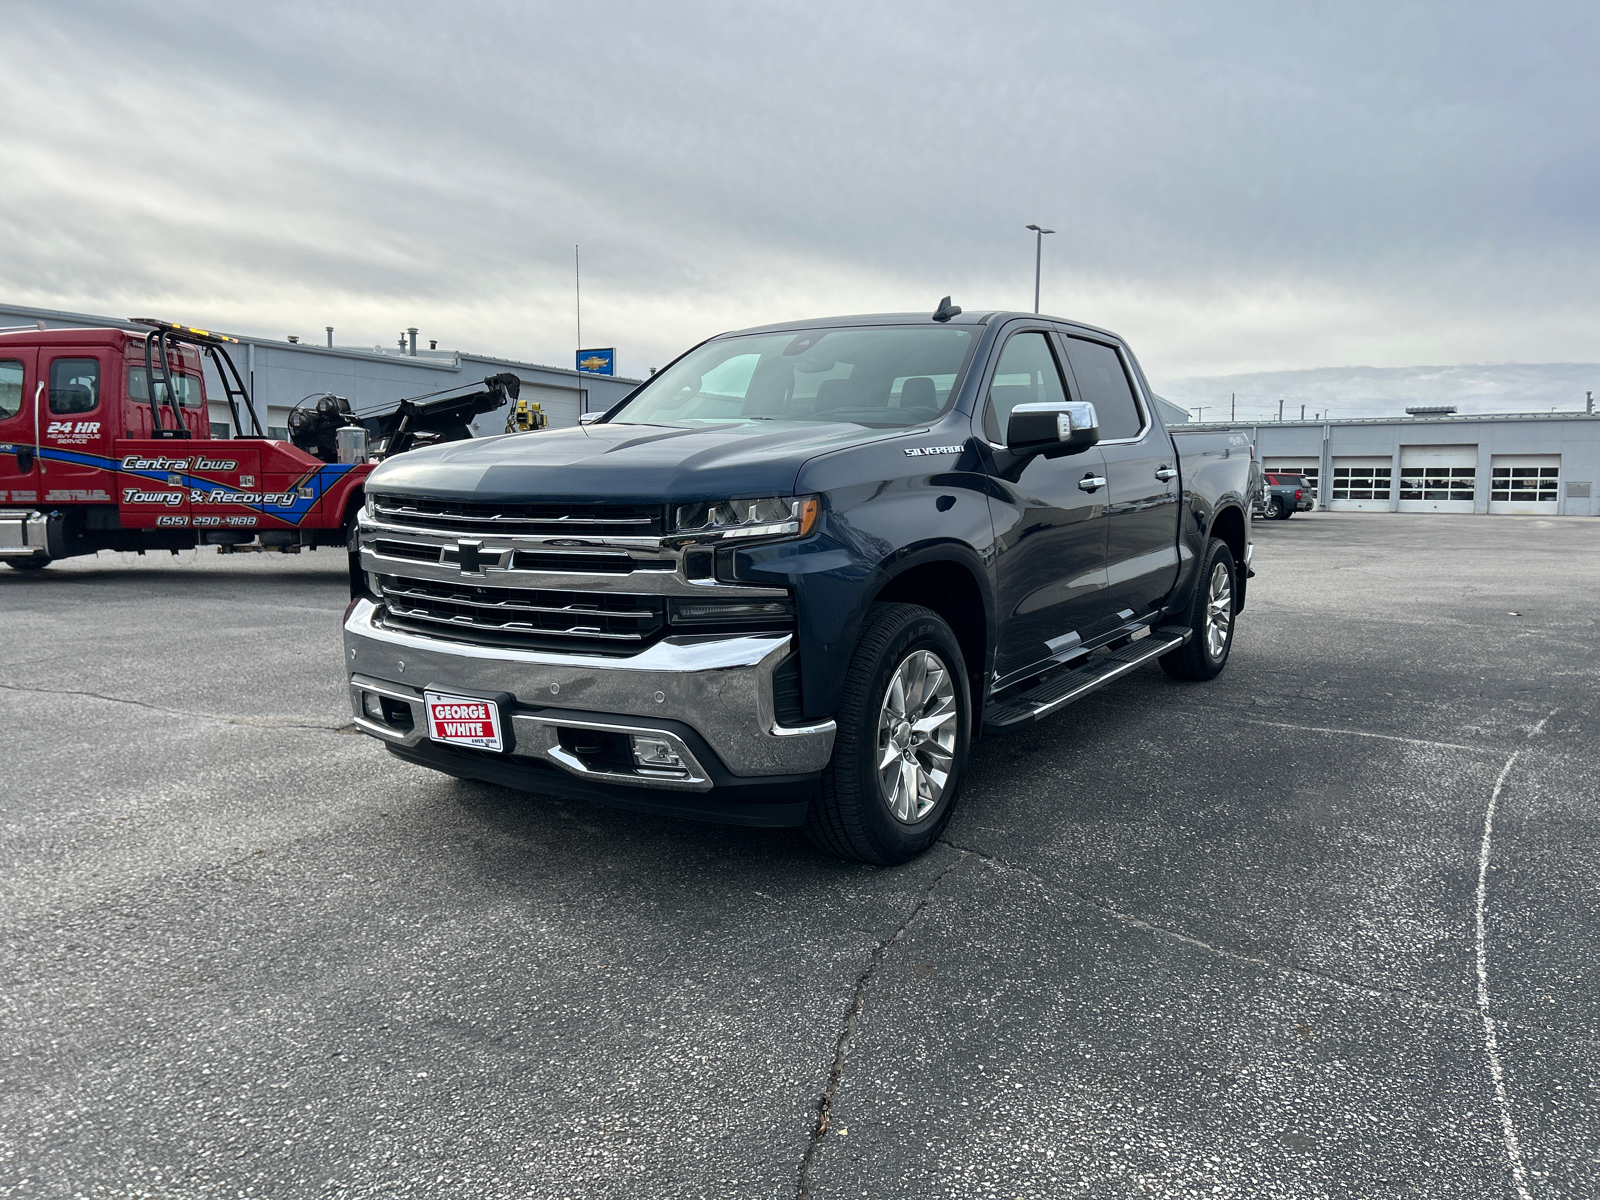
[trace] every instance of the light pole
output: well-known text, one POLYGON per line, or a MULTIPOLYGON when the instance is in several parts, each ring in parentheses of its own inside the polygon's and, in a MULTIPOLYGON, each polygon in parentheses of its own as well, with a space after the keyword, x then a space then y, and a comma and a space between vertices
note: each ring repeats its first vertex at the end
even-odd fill
POLYGON ((1042 237, 1047 234, 1053 234, 1055 230, 1044 228, 1037 224, 1028 224, 1025 228, 1036 233, 1036 263, 1035 300, 1034 313, 1040 313, 1040 282, 1042 262, 1042 237))

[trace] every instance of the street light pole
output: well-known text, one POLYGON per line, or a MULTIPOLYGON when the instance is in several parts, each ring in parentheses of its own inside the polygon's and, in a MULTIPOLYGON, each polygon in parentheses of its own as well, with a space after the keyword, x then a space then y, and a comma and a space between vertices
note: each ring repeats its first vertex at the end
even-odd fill
POLYGON ((1042 260, 1042 237, 1047 234, 1053 234, 1055 230, 1043 228, 1037 224, 1028 224, 1025 228, 1036 233, 1036 268, 1034 313, 1040 313, 1040 291, 1042 260))

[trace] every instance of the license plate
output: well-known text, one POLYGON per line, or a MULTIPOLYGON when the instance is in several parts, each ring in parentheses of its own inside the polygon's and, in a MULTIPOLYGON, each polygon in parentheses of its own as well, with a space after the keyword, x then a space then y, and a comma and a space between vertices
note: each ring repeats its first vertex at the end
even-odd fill
POLYGON ((498 705, 494 701, 425 691, 425 700, 430 738, 438 742, 499 752, 504 748, 498 705))

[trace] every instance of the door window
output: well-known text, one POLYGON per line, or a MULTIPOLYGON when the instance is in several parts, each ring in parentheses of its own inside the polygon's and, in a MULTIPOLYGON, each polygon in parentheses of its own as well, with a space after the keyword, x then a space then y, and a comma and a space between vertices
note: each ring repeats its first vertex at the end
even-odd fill
POLYGON ((1010 414, 1018 404, 1041 402, 1067 402, 1067 394, 1060 371, 1046 335, 1042 332, 1030 331, 1013 335, 1005 346, 989 389, 989 401, 984 418, 985 435, 992 443, 1004 445, 1010 414))
POLYGON ((1137 438, 1144 427, 1144 421, 1119 354, 1113 346, 1069 336, 1066 340, 1067 354, 1083 400, 1093 403, 1098 419, 1101 442, 1137 438))
POLYGON ((8 418, 17 414, 21 409, 24 382, 24 368, 22 362, 17 360, 0 360, 0 419, 8 418))
POLYGON ((93 411, 99 405, 100 389, 100 364, 95 358, 61 358, 51 362, 49 381, 49 412, 56 415, 79 414, 93 411))

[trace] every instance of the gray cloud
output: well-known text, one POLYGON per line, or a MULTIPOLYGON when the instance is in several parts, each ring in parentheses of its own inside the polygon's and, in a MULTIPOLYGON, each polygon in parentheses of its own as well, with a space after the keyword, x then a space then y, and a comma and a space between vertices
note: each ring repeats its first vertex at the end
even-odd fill
POLYGON ((798 315, 927 307, 947 291, 970 308, 1031 303, 1031 219, 1061 230, 1047 242, 1045 308, 1125 332, 1157 380, 1359 363, 1580 360, 1594 357, 1599 88, 1593 71, 1600 21, 1580 5, 745 5, 102 5, 9 6, 9 63, 0 85, 8 182, 0 206, 0 287, 11 300, 111 312, 150 310, 252 332, 315 334, 330 323, 351 343, 389 342, 411 323, 448 345, 564 363, 573 349, 572 244, 584 245, 586 343, 619 345, 622 369, 638 372, 719 329, 798 315))

